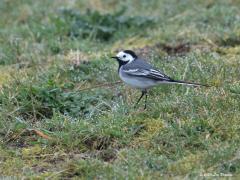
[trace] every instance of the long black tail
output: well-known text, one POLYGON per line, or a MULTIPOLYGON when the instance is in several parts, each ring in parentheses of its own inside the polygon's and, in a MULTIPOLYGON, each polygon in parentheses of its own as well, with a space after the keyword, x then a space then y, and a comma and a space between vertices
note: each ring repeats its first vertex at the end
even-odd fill
POLYGON ((186 85, 198 87, 199 86, 210 87, 210 85, 203 84, 191 82, 184 81, 178 80, 172 80, 170 81, 169 82, 169 83, 173 83, 186 85))

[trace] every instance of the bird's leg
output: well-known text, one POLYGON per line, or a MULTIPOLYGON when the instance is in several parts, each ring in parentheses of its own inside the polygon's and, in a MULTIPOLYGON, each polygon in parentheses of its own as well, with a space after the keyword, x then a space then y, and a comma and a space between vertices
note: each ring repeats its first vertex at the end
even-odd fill
POLYGON ((136 103, 135 106, 135 108, 140 101, 145 94, 145 102, 144 109, 146 109, 147 97, 147 91, 146 90, 142 90, 142 93, 140 97, 136 103))
POLYGON ((144 109, 146 109, 147 105, 147 95, 148 97, 147 92, 146 90, 145 95, 145 102, 144 109))
POLYGON ((142 92, 142 93, 140 97, 136 103, 135 106, 135 108, 145 94, 147 92, 143 91, 142 92))

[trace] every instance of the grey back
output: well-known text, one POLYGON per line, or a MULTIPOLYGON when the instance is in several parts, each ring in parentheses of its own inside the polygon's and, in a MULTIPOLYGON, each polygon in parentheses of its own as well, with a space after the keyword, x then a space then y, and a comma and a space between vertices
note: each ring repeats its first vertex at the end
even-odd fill
POLYGON ((130 63, 125 65, 124 64, 123 70, 136 69, 154 69, 151 64, 147 63, 145 60, 138 58, 136 59, 130 63))

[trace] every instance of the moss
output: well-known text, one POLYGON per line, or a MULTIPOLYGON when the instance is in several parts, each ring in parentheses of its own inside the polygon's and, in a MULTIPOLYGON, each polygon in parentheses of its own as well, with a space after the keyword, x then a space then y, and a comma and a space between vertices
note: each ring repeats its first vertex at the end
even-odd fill
POLYGON ((169 165, 168 169, 169 170, 167 171, 175 176, 180 175, 180 176, 186 174, 190 172, 194 172, 195 169, 201 169, 202 167, 202 162, 205 155, 203 152, 199 152, 195 154, 190 154, 184 157, 176 162, 173 163, 169 165))
POLYGON ((146 148, 149 148, 151 144, 151 139, 156 135, 164 128, 164 124, 162 120, 160 119, 147 119, 149 118, 145 119, 141 126, 143 127, 143 129, 137 137, 132 140, 134 141, 131 142, 134 147, 138 146, 142 146, 146 148))
POLYGON ((38 155, 42 153, 43 153, 43 152, 42 148, 38 145, 36 145, 32 147, 23 148, 22 151, 22 157, 25 158, 32 158, 30 157, 38 155))
POLYGON ((0 88, 3 84, 7 83, 10 78, 11 78, 11 74, 12 72, 11 73, 11 68, 4 67, 0 67, 1 74, 0 79, 0 88))

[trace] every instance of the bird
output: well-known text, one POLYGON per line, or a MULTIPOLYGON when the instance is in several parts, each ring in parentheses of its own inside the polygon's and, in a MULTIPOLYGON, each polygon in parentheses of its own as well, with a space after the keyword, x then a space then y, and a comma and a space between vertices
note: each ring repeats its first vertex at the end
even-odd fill
POLYGON ((145 59, 138 57, 134 51, 130 50, 124 50, 117 53, 116 56, 110 57, 112 58, 116 60, 117 60, 119 66, 118 67, 118 74, 121 80, 126 84, 133 88, 142 90, 141 91, 141 95, 137 101, 136 102, 134 107, 136 107, 143 97, 145 94, 145 101, 144 108, 145 110, 147 106, 148 90, 155 86, 162 84, 180 84, 192 86, 196 87, 198 86, 202 86, 209 87, 209 85, 202 84, 193 82, 189 82, 181 80, 176 80, 168 76, 161 71, 156 68, 145 60, 145 59))

